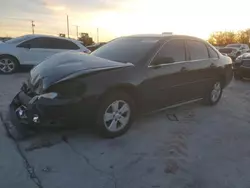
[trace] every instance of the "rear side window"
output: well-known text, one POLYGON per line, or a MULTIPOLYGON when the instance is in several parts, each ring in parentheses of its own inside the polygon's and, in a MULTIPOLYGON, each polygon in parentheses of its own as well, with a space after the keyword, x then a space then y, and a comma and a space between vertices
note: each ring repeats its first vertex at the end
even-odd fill
POLYGON ((172 62, 178 62, 185 61, 185 49, 184 40, 179 40, 179 39, 177 40, 172 40, 166 43, 161 49, 156 58, 157 59, 171 59, 172 62))
POLYGON ((67 40, 59 39, 51 38, 51 48, 54 49, 62 49, 75 50, 80 48, 76 45, 76 44, 72 42, 67 40))
POLYGON ((219 58, 219 57, 216 51, 209 46, 208 47, 210 58, 219 58))
POLYGON ((208 59, 209 57, 208 50, 205 44, 199 41, 189 40, 187 42, 188 52, 189 50, 191 60, 197 60, 208 59))

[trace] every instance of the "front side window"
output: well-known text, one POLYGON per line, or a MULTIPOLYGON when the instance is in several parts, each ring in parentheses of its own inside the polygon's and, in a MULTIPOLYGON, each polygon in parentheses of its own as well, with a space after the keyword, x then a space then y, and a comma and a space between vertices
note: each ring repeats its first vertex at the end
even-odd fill
POLYGON ((218 54, 217 53, 212 47, 208 46, 208 47, 210 58, 219 58, 218 54))
POLYGON ((165 64, 184 61, 186 60, 185 51, 185 49, 184 40, 178 39, 174 40, 172 40, 166 43, 161 49, 155 58, 154 62, 153 60, 153 65, 165 64))
POLYGON ((51 43, 50 38, 43 37, 39 37, 37 38, 31 39, 24 42, 18 45, 18 47, 26 47, 28 46, 30 48, 41 48, 45 49, 49 48, 47 49, 51 48, 51 43))
POLYGON ((80 48, 74 43, 70 41, 61 39, 51 38, 52 48, 53 49, 60 49, 71 50, 75 50, 80 48))
POLYGON ((208 59, 209 57, 208 50, 206 46, 203 42, 192 40, 187 40, 187 47, 190 55, 190 59, 193 60, 197 60, 208 59))

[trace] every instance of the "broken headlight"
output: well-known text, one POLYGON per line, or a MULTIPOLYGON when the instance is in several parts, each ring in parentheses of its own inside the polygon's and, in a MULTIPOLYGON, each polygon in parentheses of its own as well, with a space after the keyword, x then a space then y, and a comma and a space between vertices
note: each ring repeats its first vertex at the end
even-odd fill
POLYGON ((51 99, 55 99, 58 95, 58 94, 54 92, 49 92, 51 93, 47 93, 39 95, 34 96, 29 102, 29 104, 33 104, 33 103, 41 98, 51 99))
POLYGON ((59 95, 55 92, 52 92, 43 94, 37 96, 39 100, 41 98, 53 99, 57 97, 59 95))

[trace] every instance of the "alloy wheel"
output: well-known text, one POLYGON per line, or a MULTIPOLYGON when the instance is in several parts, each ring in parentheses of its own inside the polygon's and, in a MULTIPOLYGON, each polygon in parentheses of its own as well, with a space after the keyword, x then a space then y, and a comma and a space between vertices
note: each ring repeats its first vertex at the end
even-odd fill
POLYGON ((123 129, 129 122, 131 114, 131 110, 129 104, 126 102, 122 100, 117 100, 110 104, 105 111, 103 118, 104 124, 107 129, 111 132, 117 132, 123 129))
POLYGON ((211 100, 212 102, 216 102, 220 97, 222 91, 221 87, 221 83, 220 82, 216 82, 213 87, 211 94, 211 100))
POLYGON ((2 71, 4 73, 8 73, 12 72, 15 68, 15 64, 11 59, 5 58, 3 59, 1 59, 0 62, 0 71, 2 71))

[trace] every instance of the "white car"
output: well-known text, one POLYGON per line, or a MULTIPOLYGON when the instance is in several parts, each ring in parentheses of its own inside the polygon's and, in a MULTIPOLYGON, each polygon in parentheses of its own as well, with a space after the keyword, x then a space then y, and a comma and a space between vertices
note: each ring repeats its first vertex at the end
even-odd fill
POLYGON ((38 64, 44 60, 48 57, 57 53, 67 51, 76 51, 86 53, 90 53, 90 50, 83 46, 80 41, 59 37, 50 36, 44 35, 27 35, 19 37, 7 41, 0 44, 0 73, 9 74, 17 71, 19 67, 25 65, 34 66, 38 64))

